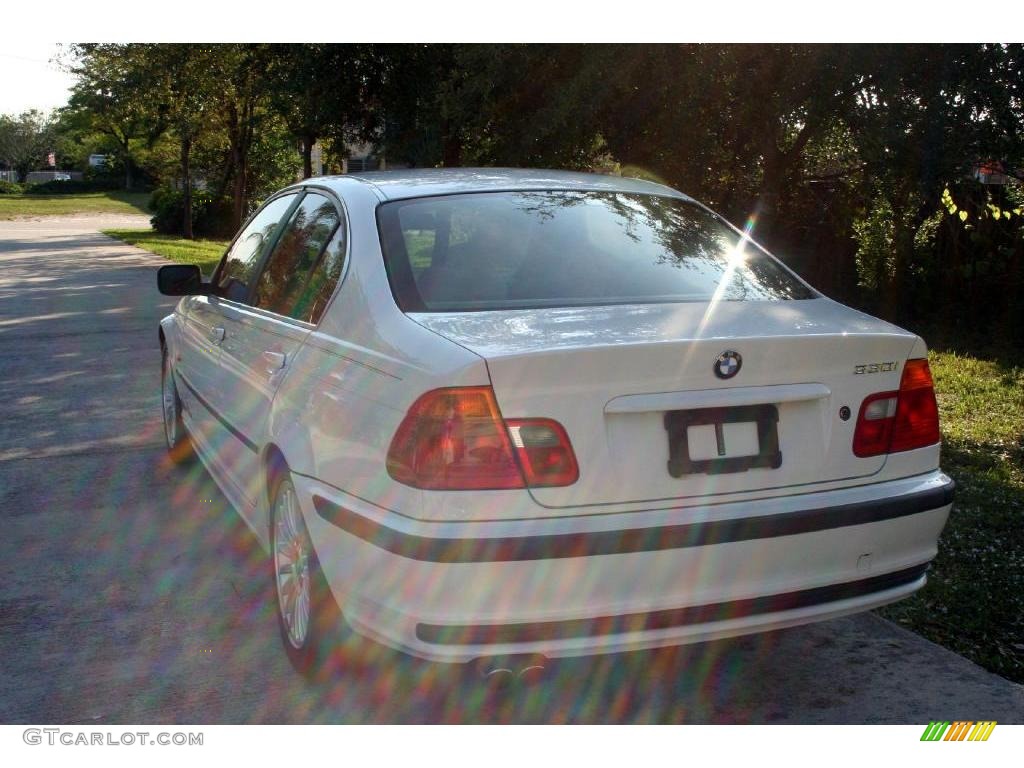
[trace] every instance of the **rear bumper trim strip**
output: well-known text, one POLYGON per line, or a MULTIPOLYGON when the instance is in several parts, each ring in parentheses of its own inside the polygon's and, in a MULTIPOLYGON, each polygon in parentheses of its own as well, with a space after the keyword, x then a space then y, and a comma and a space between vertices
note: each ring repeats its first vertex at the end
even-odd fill
POLYGON ((863 596, 911 584, 921 578, 928 569, 928 562, 906 569, 864 579, 785 593, 738 600, 647 612, 560 621, 487 625, 459 625, 417 624, 416 635, 421 641, 443 645, 475 645, 549 642, 576 638, 653 631, 709 623, 810 607, 863 596))
POLYGON ((339 505, 318 494, 313 495, 314 509, 322 519, 384 550, 413 560, 446 563, 519 561, 592 556, 696 547, 800 534, 876 522, 927 512, 951 504, 954 493, 954 482, 950 480, 944 485, 897 497, 779 514, 622 530, 493 538, 445 538, 416 535, 392 528, 339 505))

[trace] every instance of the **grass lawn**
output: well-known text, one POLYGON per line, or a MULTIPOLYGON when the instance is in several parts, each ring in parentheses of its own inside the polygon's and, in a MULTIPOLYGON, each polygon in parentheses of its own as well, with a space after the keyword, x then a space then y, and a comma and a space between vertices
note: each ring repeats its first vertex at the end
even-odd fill
POLYGON ((887 617, 1009 679, 1024 683, 1024 359, 987 359, 948 352, 932 352, 930 362, 935 381, 943 436, 942 468, 958 483, 953 510, 939 544, 939 553, 930 570, 928 585, 913 598, 879 610, 887 617))
POLYGON ((112 229, 103 230, 103 234, 118 239, 179 263, 198 265, 205 275, 210 275, 220 260, 228 245, 228 241, 210 240, 188 240, 175 235, 158 234, 150 230, 112 229))
POLYGON ((74 194, 45 195, 25 194, 0 194, 0 219, 10 219, 26 216, 66 215, 80 213, 102 213, 151 214, 147 206, 151 193, 132 193, 121 191, 108 191, 74 194))

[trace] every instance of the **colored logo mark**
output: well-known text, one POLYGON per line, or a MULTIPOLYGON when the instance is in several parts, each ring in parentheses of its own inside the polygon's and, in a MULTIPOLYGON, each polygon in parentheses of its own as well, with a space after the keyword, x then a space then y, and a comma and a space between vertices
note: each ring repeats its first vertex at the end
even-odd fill
POLYGON ((946 721, 932 721, 928 725, 921 737, 920 741, 987 741, 997 723, 993 721, 956 721, 952 722, 946 721))

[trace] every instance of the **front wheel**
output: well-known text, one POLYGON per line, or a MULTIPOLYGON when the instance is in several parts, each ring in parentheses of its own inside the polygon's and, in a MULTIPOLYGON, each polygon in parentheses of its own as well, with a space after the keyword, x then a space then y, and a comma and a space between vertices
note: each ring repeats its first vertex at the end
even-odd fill
POLYGON ((272 494, 271 541, 278 624, 285 650, 294 668, 308 678, 315 679, 327 674, 333 666, 349 666, 341 659, 359 642, 343 618, 323 575, 308 531, 302 518, 294 485, 286 476, 276 481, 272 494))
POLYGON ((183 464, 188 463, 194 459, 195 455, 191 441, 185 429, 182 417, 181 401, 177 391, 167 348, 162 349, 162 404, 164 432, 169 457, 174 464, 183 464))

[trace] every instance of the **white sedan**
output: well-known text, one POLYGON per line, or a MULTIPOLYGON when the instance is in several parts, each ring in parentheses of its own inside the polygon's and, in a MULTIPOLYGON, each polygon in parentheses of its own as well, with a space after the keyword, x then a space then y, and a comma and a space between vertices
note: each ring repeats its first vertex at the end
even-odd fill
POLYGON ((162 292, 186 297, 161 324, 164 423, 171 456, 183 460, 194 451, 270 554, 283 644, 296 668, 316 671, 350 630, 419 657, 454 662, 501 657, 561 657, 672 645, 790 626, 861 611, 905 598, 923 586, 951 505, 954 483, 939 470, 940 434, 933 386, 921 337, 823 297, 749 238, 699 203, 665 186, 629 178, 548 171, 454 169, 386 172, 307 180, 272 196, 243 227, 207 284, 194 266, 163 266, 158 277, 162 292))

